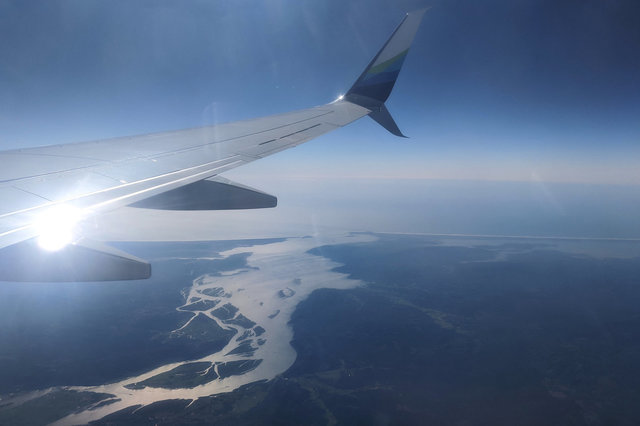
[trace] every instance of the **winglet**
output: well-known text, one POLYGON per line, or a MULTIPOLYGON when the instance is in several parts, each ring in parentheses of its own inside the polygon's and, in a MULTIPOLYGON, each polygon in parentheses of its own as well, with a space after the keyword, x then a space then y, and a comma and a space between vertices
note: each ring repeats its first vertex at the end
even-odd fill
POLYGON ((364 71, 344 97, 348 101, 372 110, 371 117, 392 133, 398 136, 402 135, 384 105, 392 90, 410 46, 420 25, 423 15, 429 9, 423 9, 408 13, 364 71))
POLYGON ((381 104, 381 106, 369 113, 369 116, 386 129, 391 133, 397 136, 401 137, 406 138, 399 129, 397 125, 384 104, 381 104))

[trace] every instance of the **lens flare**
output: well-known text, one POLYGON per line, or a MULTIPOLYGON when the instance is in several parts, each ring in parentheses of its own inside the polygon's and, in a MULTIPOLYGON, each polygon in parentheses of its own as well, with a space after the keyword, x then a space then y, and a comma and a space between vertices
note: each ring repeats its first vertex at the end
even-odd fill
POLYGON ((72 242, 75 236, 75 229, 82 216, 81 210, 75 207, 67 205, 57 205, 44 212, 38 219, 35 225, 38 232, 38 245, 43 249, 49 251, 56 251, 61 249, 72 242))

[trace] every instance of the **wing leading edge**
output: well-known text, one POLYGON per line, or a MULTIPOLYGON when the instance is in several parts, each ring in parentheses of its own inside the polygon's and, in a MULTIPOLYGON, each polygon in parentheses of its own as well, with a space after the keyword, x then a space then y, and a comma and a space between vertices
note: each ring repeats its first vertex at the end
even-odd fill
POLYGON ((150 267, 145 261, 84 238, 83 229, 91 216, 124 206, 160 209, 208 210, 275 207, 277 198, 218 176, 225 171, 295 146, 368 115, 396 136, 403 136, 384 104, 392 89, 425 10, 420 10, 407 15, 344 97, 323 106, 262 118, 192 129, 96 141, 0 152, 0 280, 21 281, 92 281, 138 279, 150 277, 150 267), (43 242, 65 237, 64 243, 47 247, 43 242), (25 267, 29 262, 37 264, 27 272, 25 267))

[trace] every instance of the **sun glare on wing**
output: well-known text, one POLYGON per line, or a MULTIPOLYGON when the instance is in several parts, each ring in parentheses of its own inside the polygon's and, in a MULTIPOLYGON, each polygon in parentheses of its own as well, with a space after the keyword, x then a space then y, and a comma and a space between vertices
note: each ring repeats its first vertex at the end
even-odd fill
POLYGON ((73 241, 75 234, 75 227, 82 217, 81 210, 75 207, 67 205, 58 205, 49 209, 40 216, 35 225, 38 232, 38 245, 43 249, 49 251, 56 251, 62 249, 73 241))

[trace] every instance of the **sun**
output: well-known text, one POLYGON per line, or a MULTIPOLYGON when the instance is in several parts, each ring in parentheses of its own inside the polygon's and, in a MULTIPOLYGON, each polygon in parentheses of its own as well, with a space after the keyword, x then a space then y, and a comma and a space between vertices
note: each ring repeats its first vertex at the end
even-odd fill
POLYGON ((73 206, 61 204, 62 205, 56 205, 43 212, 35 223, 35 227, 38 233, 38 245, 43 249, 47 251, 58 251, 74 241, 76 234, 76 226, 82 217, 82 211, 78 208, 73 206))

